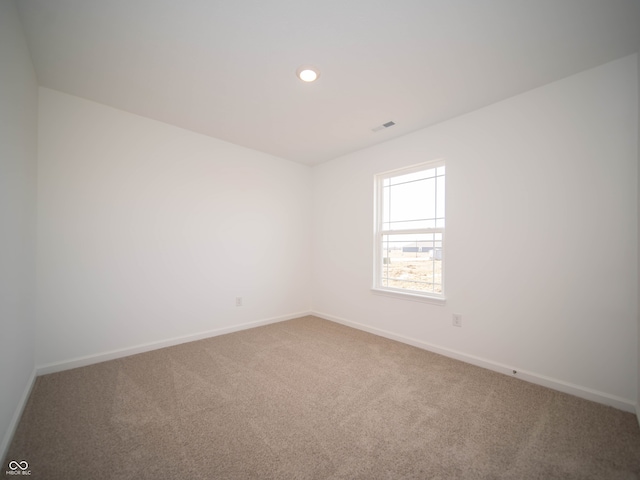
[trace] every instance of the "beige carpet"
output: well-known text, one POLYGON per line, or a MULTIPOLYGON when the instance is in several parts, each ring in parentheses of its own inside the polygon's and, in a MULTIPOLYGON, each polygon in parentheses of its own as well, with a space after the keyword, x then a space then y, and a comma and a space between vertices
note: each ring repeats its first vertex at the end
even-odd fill
POLYGON ((476 479, 636 479, 640 473, 640 431, 635 416, 320 319, 306 317, 45 376, 38 377, 2 470, 4 476, 9 461, 27 461, 34 479, 476 479))

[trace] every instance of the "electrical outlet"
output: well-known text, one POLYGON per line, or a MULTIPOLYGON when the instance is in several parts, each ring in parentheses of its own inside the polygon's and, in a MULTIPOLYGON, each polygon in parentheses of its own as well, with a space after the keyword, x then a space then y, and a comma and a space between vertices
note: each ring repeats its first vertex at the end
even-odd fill
POLYGON ((243 297, 236 297, 236 307, 238 307, 242 306, 243 303, 242 298, 243 297))
POLYGON ((460 314, 453 314, 452 325, 458 327, 462 327, 462 315, 460 314))

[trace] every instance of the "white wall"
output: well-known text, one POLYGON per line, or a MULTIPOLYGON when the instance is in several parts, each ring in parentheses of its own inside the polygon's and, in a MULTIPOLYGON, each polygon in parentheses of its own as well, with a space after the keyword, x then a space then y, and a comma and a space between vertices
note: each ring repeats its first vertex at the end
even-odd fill
POLYGON ((452 120, 314 167, 314 203, 313 310, 330 318, 340 319, 462 354, 463 358, 478 358, 552 379, 555 385, 568 384, 615 399, 613 403, 634 409, 637 393, 638 206, 637 201, 637 71, 635 54, 452 120), (441 157, 447 161, 446 307, 372 295, 373 174, 441 157), (463 329, 451 327, 452 312, 463 314, 463 329))
POLYGON ((309 307, 310 210, 311 168, 41 87, 39 118, 38 325, 37 364, 41 366, 103 353, 307 311, 309 307), (244 306, 235 307, 235 296, 243 296, 244 306))
MULTIPOLYGON (((638 272, 639 276, 638 287, 638 300, 639 304, 638 309, 638 353, 637 357, 638 365, 638 390, 636 406, 636 414, 640 425, 640 264, 639 262, 638 272)), ((639 44, 638 53, 639 57, 638 66, 638 129, 637 137, 638 161, 638 188, 640 191, 640 46, 639 44)), ((638 260, 640 263, 640 192, 637 192, 638 206, 638 241, 639 239, 638 248, 638 260)))
POLYGON ((1 0, 0 5, 0 443, 0 462, 3 457, 18 416, 20 407, 31 383, 34 370, 35 314, 35 241, 36 219, 37 101, 37 83, 27 46, 13 1, 1 0))

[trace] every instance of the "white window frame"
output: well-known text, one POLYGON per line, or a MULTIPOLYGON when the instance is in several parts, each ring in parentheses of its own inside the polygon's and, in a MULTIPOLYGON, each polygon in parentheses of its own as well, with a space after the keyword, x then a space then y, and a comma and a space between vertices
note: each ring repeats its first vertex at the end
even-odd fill
MULTIPOLYGON (((383 196, 384 180, 394 177, 445 166, 445 160, 435 160, 385 172, 375 175, 374 196, 374 275, 372 293, 441 305, 446 304, 445 291, 445 228, 424 228, 389 230, 383 229, 383 196), (413 290, 383 286, 382 282, 383 256, 383 239, 386 234, 421 234, 440 233, 442 237, 442 251, 441 264, 442 268, 441 293, 433 292, 422 292, 413 290)), ((445 174, 445 185, 446 183, 446 172, 445 174)))

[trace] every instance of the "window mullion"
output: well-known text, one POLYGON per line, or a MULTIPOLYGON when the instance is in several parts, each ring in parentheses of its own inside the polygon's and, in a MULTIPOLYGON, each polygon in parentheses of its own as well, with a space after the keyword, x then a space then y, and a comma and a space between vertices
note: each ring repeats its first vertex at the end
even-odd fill
POLYGON ((378 234, 385 235, 395 235, 418 234, 425 234, 440 233, 444 234, 445 229, 441 227, 439 228, 427 228, 409 229, 387 230, 380 230, 378 234))

